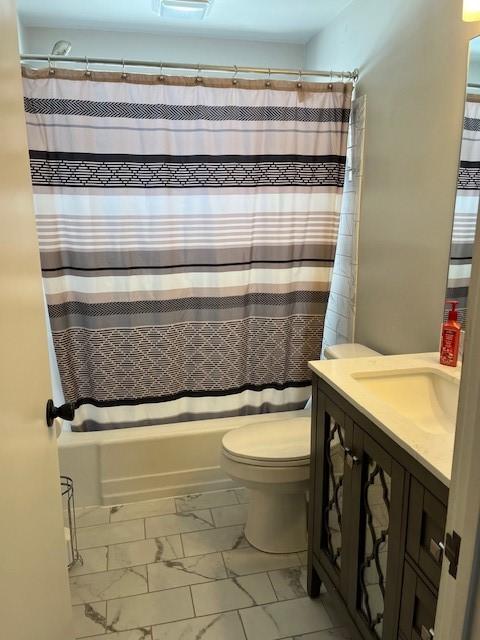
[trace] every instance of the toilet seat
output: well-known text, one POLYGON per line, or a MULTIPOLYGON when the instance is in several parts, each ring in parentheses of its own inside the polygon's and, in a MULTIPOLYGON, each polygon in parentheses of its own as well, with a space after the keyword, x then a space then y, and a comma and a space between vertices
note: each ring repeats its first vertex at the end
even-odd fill
POLYGON ((234 462, 261 467, 296 467, 310 465, 310 416, 297 418, 259 423, 253 423, 228 432, 224 437, 222 442, 224 455, 234 462))

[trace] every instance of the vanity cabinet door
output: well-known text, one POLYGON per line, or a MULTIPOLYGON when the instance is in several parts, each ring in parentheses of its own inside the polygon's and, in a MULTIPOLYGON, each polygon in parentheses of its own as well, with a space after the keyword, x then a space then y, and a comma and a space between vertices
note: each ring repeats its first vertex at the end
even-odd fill
POLYGON ((409 640, 432 640, 434 637, 434 627, 436 607, 436 597, 417 575, 407 562, 405 564, 401 610, 400 621, 400 637, 409 640))
POLYGON ((350 482, 350 469, 345 465, 346 453, 353 445, 353 423, 338 406, 319 391, 316 395, 316 406, 313 411, 317 421, 312 430, 312 472, 315 478, 315 484, 311 492, 310 527, 310 543, 312 550, 338 591, 345 596, 348 583, 348 562, 350 539, 344 535, 344 531, 350 531, 349 518, 352 510, 349 506, 350 482))
POLYGON ((420 484, 414 477, 411 482, 410 493, 407 538, 407 551, 409 555, 438 591, 439 586, 443 555, 443 542, 445 535, 447 507, 420 484))
POLYGON ((400 555, 405 472, 401 466, 363 430, 355 425, 352 454, 346 456, 346 464, 352 471, 351 480, 352 484, 351 497, 353 508, 351 527, 353 560, 348 599, 349 607, 354 614, 357 625, 364 638, 375 640, 397 640, 398 615, 400 603, 402 562, 400 555))

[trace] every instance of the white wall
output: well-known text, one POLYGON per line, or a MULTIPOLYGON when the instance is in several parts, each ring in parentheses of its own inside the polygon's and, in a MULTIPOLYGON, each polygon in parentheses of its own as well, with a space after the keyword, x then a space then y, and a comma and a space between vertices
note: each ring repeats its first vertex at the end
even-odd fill
POLYGON ((317 68, 360 68, 359 94, 367 95, 367 112, 360 234, 356 329, 355 339, 385 353, 419 352, 437 349, 446 282, 458 159, 462 125, 468 40, 480 30, 480 25, 461 23, 462 0, 355 0, 340 16, 307 45, 306 66, 317 68))
POLYGON ((78 56, 123 58, 172 61, 176 62, 218 64, 246 66, 302 68, 304 59, 304 46, 299 44, 289 44, 228 39, 215 39, 173 35, 124 32, 93 31, 78 29, 58 29, 25 27, 23 37, 23 53, 50 53, 54 43, 61 39, 72 41, 71 55, 78 56))

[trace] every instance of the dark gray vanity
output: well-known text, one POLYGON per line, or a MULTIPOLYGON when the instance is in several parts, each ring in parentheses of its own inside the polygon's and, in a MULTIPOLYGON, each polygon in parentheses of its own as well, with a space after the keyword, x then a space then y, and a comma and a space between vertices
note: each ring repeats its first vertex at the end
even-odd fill
POLYGON ((319 376, 313 375, 313 386, 311 465, 309 521, 308 588, 310 597, 318 597, 322 581, 333 595, 355 638, 365 640, 428 640, 432 639, 442 560, 448 489, 437 477, 319 376))

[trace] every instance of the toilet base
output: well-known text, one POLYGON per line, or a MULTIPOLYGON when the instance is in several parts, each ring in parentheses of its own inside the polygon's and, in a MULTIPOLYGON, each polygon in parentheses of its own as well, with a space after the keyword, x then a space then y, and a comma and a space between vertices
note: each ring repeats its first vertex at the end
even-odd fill
POLYGON ((272 491, 260 491, 250 488, 250 498, 245 535, 248 542, 257 549, 269 553, 291 553, 305 550, 307 546, 307 522, 306 495, 305 491, 298 493, 279 493, 272 491))

